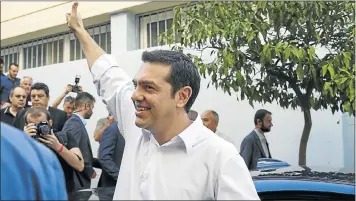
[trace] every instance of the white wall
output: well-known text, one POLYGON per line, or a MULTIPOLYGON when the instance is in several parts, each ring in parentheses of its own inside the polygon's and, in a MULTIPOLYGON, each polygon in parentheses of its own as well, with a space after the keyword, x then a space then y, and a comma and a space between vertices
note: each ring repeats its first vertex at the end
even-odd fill
MULTIPOLYGON (((273 114, 273 120, 274 126, 271 131, 267 136, 273 157, 286 161, 292 164, 297 164, 298 160, 298 154, 299 142, 303 127, 304 122, 303 115, 300 111, 284 110, 279 107, 275 104, 268 104, 264 106, 255 103, 255 109, 250 106, 247 101, 236 101, 235 97, 224 94, 221 90, 216 91, 214 87, 207 88, 208 80, 203 79, 201 85, 201 91, 192 109, 196 110, 200 113, 207 109, 214 109, 219 113, 221 121, 219 129, 233 138, 236 144, 238 149, 242 140, 254 127, 253 120, 254 112, 261 107, 270 110, 273 114)), ((312 112, 313 124, 307 154, 307 164, 314 166, 324 166, 343 167, 343 152, 341 124, 336 123, 342 118, 340 113, 332 115, 330 111, 320 111, 316 112, 312 112)), ((77 61, 20 71, 18 76, 28 75, 32 76, 36 81, 40 81, 49 85, 51 98, 50 103, 63 91, 66 84, 74 82, 74 78, 77 73, 81 75, 80 85, 83 86, 84 90, 94 95, 98 100, 94 110, 94 114, 88 122, 87 127, 88 132, 91 138, 98 119, 106 116, 107 112, 103 103, 99 100, 90 74, 87 69, 86 59, 77 61)), ((140 58, 142 50, 138 50, 125 53, 116 57, 121 65, 130 76, 134 76, 141 64, 140 58)), ((96 155, 98 144, 92 140, 92 145, 95 156, 96 155)))

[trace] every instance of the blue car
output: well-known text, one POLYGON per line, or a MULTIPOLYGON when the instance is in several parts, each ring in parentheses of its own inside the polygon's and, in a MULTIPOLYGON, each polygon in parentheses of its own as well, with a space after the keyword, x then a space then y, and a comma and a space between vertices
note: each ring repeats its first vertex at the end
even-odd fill
POLYGON ((266 158, 262 158, 258 160, 257 167, 256 169, 261 171, 264 170, 274 170, 276 169, 290 166, 289 164, 283 161, 278 160, 276 159, 266 158))
MULTIPOLYGON (((346 171, 326 169, 327 170, 313 169, 306 167, 293 167, 289 165, 284 167, 267 168, 250 172, 255 184, 256 189, 259 195, 261 200, 324 200, 328 201, 337 200, 341 201, 348 200, 355 200, 355 175, 354 171, 346 171)), ((86 201, 91 200, 112 200, 115 189, 113 186, 108 188, 101 188, 82 190, 69 195, 69 200, 82 200, 86 201)))

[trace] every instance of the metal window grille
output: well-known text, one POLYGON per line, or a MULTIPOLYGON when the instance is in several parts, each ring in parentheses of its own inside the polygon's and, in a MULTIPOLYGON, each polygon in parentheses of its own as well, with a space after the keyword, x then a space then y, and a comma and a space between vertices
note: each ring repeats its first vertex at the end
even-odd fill
POLYGON ((39 39, 34 40, 27 42, 22 45, 23 51, 23 69, 27 69, 32 68, 53 64, 59 63, 63 63, 64 45, 64 38, 66 34, 62 33, 63 34, 59 34, 39 39))
MULTIPOLYGON (((166 41, 159 41, 159 36, 164 33, 171 28, 173 22, 174 12, 172 8, 162 10, 144 14, 138 16, 139 23, 140 41, 140 48, 146 48, 153 47, 161 45, 166 45, 166 41)), ((180 37, 178 33, 176 33, 176 42, 178 42, 180 37)))
MULTIPOLYGON (((111 53, 111 30, 110 23, 106 23, 99 25, 91 26, 87 28, 89 34, 102 49, 109 54, 111 53)), ((70 61, 78 60, 84 58, 84 54, 81 48, 79 41, 75 36, 72 32, 70 35, 70 61)))
POLYGON ((19 64, 19 52, 20 48, 19 45, 12 45, 14 46, 10 46, 2 48, 1 49, 1 58, 3 59, 4 63, 4 72, 8 72, 9 66, 12 62, 13 63, 19 64))

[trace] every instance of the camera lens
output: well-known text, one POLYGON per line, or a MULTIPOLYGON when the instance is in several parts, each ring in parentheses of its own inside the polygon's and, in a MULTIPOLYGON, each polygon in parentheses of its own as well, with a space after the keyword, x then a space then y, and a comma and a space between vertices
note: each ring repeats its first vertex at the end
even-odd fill
POLYGON ((50 127, 48 125, 44 125, 40 127, 40 130, 42 134, 50 134, 50 127))

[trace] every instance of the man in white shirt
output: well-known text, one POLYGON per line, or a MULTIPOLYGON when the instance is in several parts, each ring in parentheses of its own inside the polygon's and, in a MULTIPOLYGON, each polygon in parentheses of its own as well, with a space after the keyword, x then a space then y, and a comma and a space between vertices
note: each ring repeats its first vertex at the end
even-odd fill
POLYGON ((82 20, 77 12, 78 3, 73 3, 72 12, 66 16, 68 27, 72 29, 81 43, 99 95, 107 105, 109 112, 113 114, 118 123, 120 131, 125 139, 125 149, 120 172, 113 200, 168 200, 172 199, 191 200, 259 200, 257 193, 250 174, 242 158, 231 144, 215 135, 201 123, 200 118, 193 122, 189 119, 187 114, 199 92, 200 84, 200 75, 189 57, 179 52, 161 50, 142 53, 143 64, 133 81, 117 64, 113 57, 107 54, 97 45, 84 28, 82 20))
POLYGON ((223 133, 217 130, 217 129, 219 122, 219 116, 217 112, 213 110, 207 110, 202 113, 201 118, 203 122, 204 126, 205 126, 215 133, 217 135, 227 141, 233 144, 234 144, 233 140, 230 137, 223 133))

